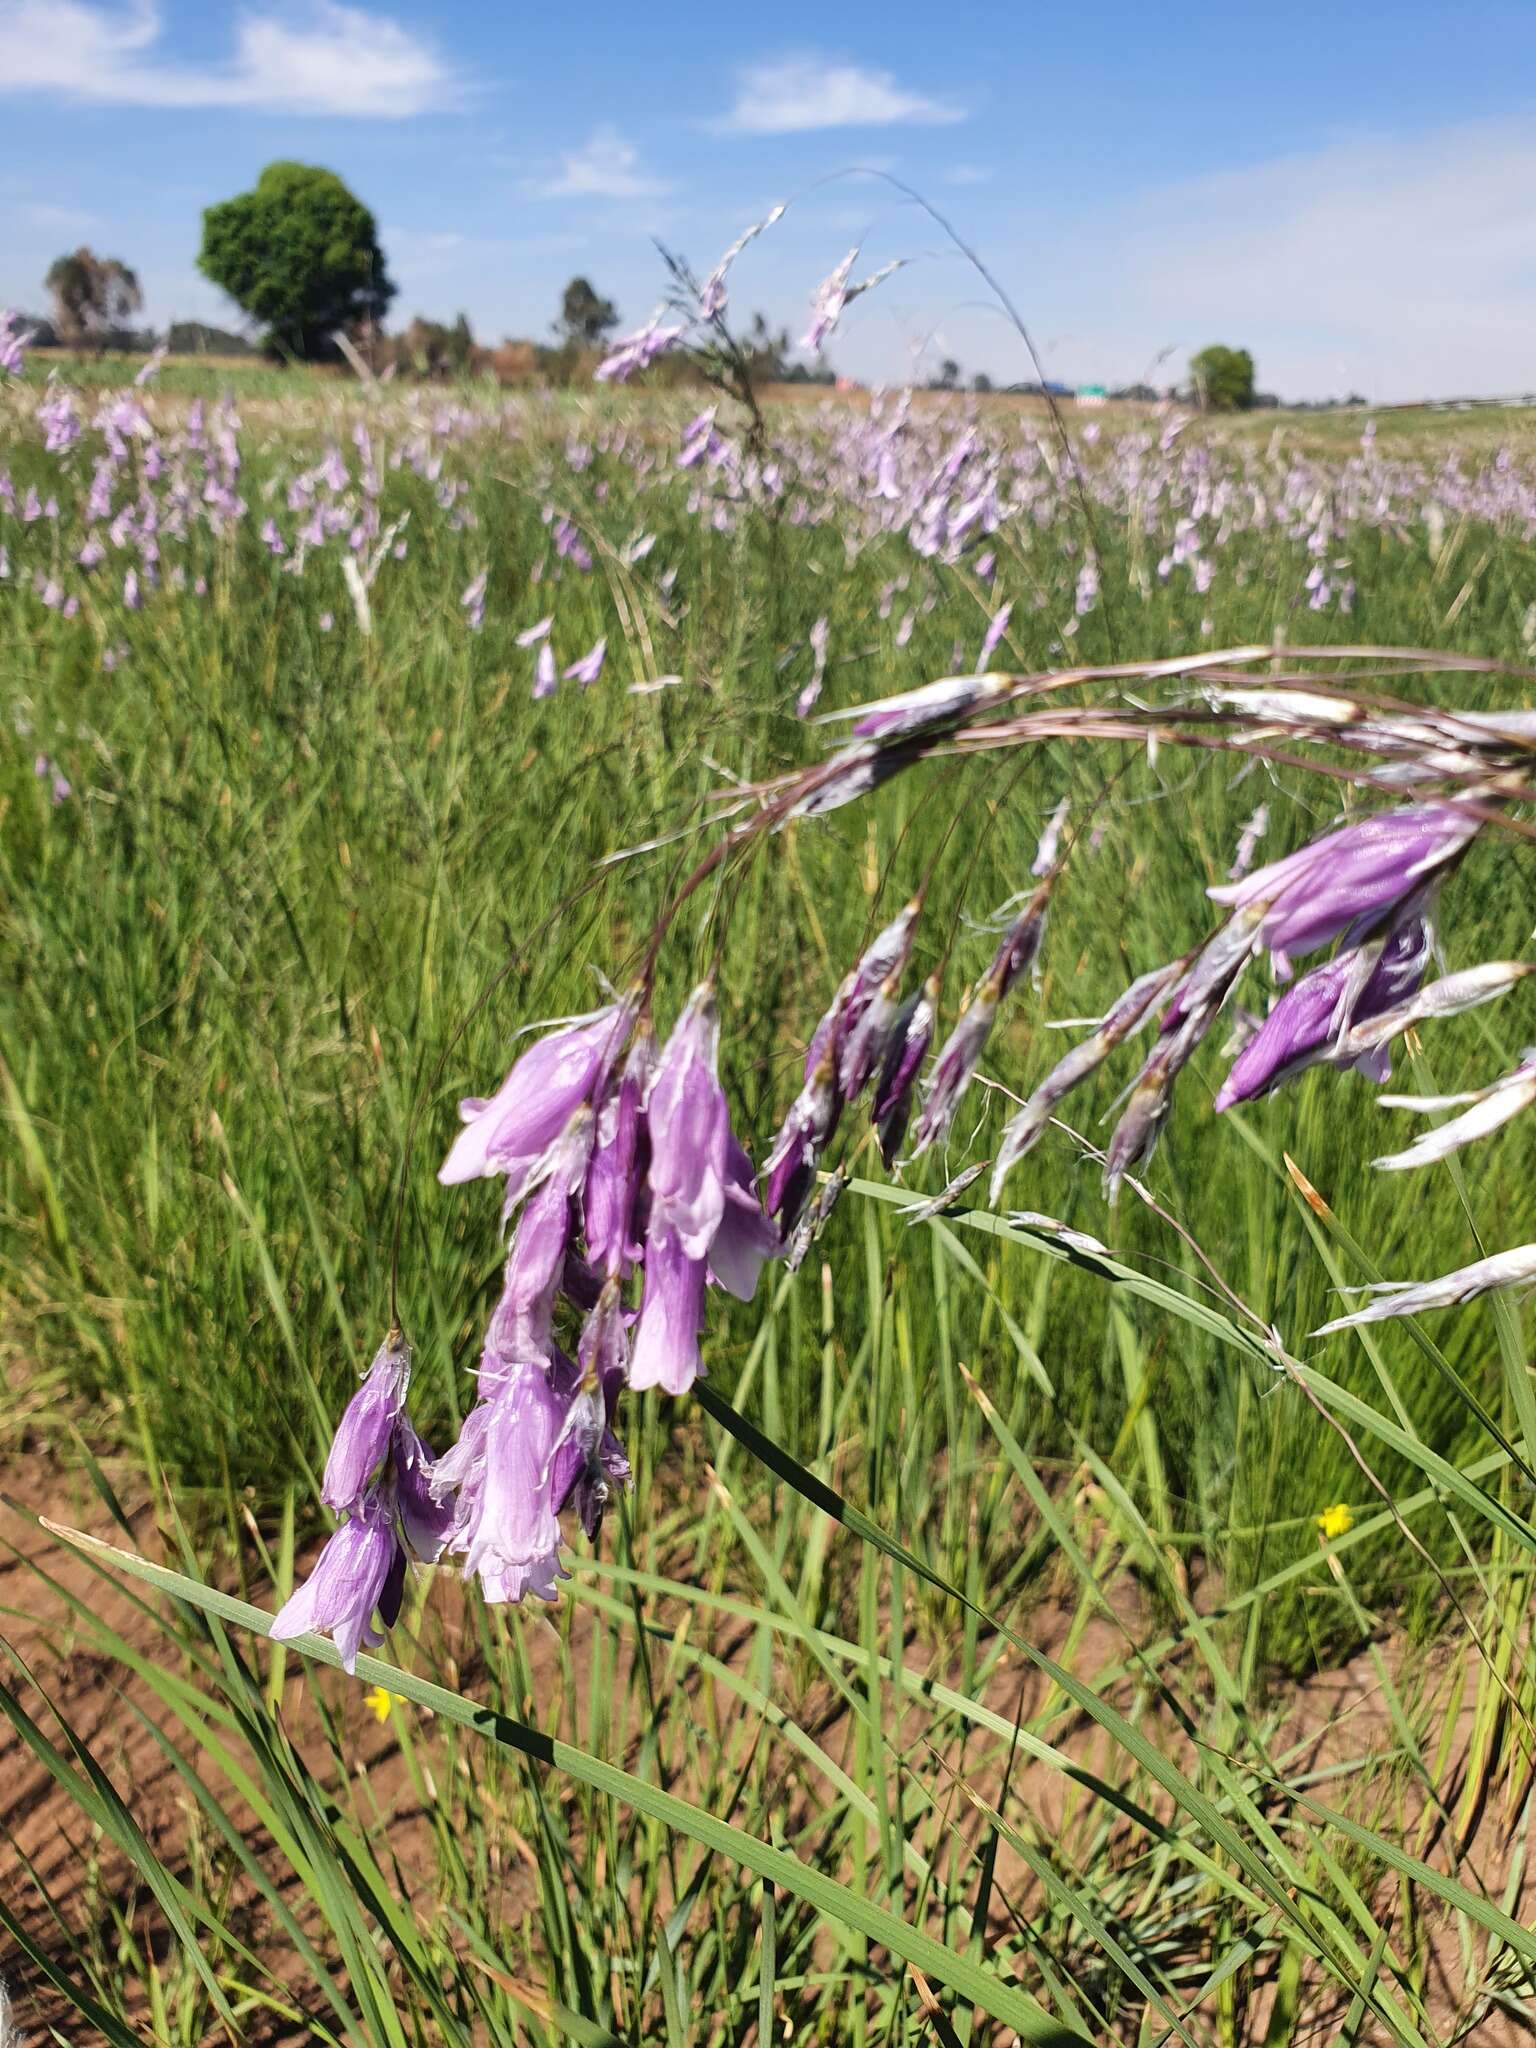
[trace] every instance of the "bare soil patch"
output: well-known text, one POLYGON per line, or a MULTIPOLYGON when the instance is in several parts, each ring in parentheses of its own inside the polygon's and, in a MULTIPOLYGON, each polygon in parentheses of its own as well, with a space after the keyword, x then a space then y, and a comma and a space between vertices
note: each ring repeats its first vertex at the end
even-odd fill
MULTIPOLYGON (((1270 1752, 1292 1782, 1305 1775, 1318 1802, 1377 1830, 1476 1892, 1502 1904, 1511 1872, 1519 1872, 1513 1912, 1527 1926, 1536 1907, 1536 1879, 1524 1834, 1530 1775, 1508 1725, 1478 1728, 1475 1659, 1444 1647, 1431 1656, 1391 1636, 1299 1686, 1267 1729, 1270 1752), (1412 1699, 1433 1701, 1444 1729, 1444 1770, 1431 1792, 1407 1766, 1383 1770, 1380 1760, 1398 1746, 1385 1679, 1412 1699)), ((0 1560, 0 1631, 29 1677, 11 1666, 6 1678, 48 1735, 60 1739, 44 1699, 57 1708, 115 1785, 155 1853, 173 1870, 188 1871, 191 1799, 153 1734, 186 1735, 149 1686, 94 1644, 73 1599, 144 1658, 162 1657, 166 1641, 127 1587, 106 1582, 50 1534, 13 1509, 0 1526, 10 1550, 0 1560)), ((32 1940, 72 1975, 70 1930, 107 1925, 115 1908, 164 1957, 171 1938, 127 1860, 104 1844, 9 1725, 0 1734, 0 1889, 32 1940)), ((362 1685, 290 1667, 282 1718, 301 1753, 323 1754, 317 1699, 340 1721, 350 1768, 363 1775, 416 1910, 430 1912, 435 1879, 431 1830, 392 1726, 369 1713, 362 1685)), ((938 1793, 958 1784, 962 1825, 978 1839, 996 1801, 1027 1836, 1070 1849, 1084 1797, 1058 1769, 1020 1756, 1005 1768, 999 1746, 939 1758, 923 1740, 925 1712, 914 1703, 896 1739, 909 1768, 923 1771, 938 1793)), ((1532 2034, 1496 2012, 1473 2018, 1484 1944, 1464 1957, 1457 1923, 1420 1889, 1415 1906, 1427 1928, 1431 2003, 1445 2039, 1470 2020, 1479 2048, 1515 2048, 1532 2034)), ((1072 1611, 1046 1600, 1031 1617, 1031 1639, 1085 1677, 1126 1663, 1128 1646, 1160 1633, 1128 1574, 1110 1583, 1114 1614, 1074 1629, 1072 1611)), ((53 1464, 12 1467, 9 1491, 32 1511, 157 1556, 163 1548, 146 1504, 130 1512, 131 1540, 87 1486, 53 1464)), ((442 1677, 474 1691, 478 1676, 464 1589, 451 1572, 436 1574, 426 1620, 442 1677)), ((23 2039, 46 2038, 49 2025, 81 2039, 67 2001, 14 1953, 0 1967, 13 1992, 23 2039)), ((269 1909, 248 1885, 228 1906, 242 1936, 302 2003, 309 1987, 269 1909)), ((1181 1768, 1199 1778, 1204 1760, 1173 1705, 1125 1681, 1115 1699, 1181 1768)), ((852 1744, 844 1704, 823 1680, 799 1690, 785 1671, 782 1702, 834 1757, 852 1744)), ((1125 1763, 1091 1718, 1077 1715, 1054 1738, 1073 1760, 1111 1782, 1125 1781, 1125 1763)), ((1047 1705, 1047 1682, 1034 1670, 1005 1660, 989 1688, 988 1704, 1011 1721, 1047 1705)), ((545 1709, 559 1703, 560 1640, 548 1619, 531 1614, 523 1625, 535 1686, 545 1709)), ((998 1933, 1039 1899, 1037 1881, 1024 1861, 1003 1846, 996 1871, 998 1933)), ((323 1949, 326 1940, 302 1888, 248 1814, 250 1840, 287 1902, 323 1949)), ((538 1894, 528 1848, 514 1844, 507 1863, 508 1910, 531 1910, 538 1894)), ((257 2048, 308 2038, 308 2027, 264 2015, 245 2038, 257 2048)), ((1319 2043, 1335 2039, 1344 2015, 1303 1982, 1319 2043)), ((1262 2041, 1273 1990, 1261 1983, 1243 2017, 1242 2041, 1262 2041)), ((736 1669, 752 1630, 727 1621, 710 1647, 736 1669)), ((1402 1913, 1394 1886, 1377 1885, 1373 1902, 1398 1932, 1402 1913)), ((748 1710, 720 1687, 712 1703, 721 1723, 748 1710)), ((577 1614, 570 1656, 579 1670, 586 1654, 586 1617, 577 1614)), ((431 1764, 432 1730, 412 1728, 418 1750, 431 1764)), ((786 1793, 789 1808, 807 1804, 804 1788, 786 1793)), ((1367 2027, 1359 2042, 1386 2040, 1367 2027)))

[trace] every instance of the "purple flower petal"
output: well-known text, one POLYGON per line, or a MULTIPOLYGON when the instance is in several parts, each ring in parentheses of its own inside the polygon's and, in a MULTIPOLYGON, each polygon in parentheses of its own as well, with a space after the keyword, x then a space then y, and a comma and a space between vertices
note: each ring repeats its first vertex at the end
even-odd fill
POLYGON ((396 1422, 391 1455, 396 1484, 397 1507, 402 1530, 414 1554, 425 1563, 435 1563, 441 1554, 455 1515, 451 1501, 439 1500, 432 1486, 436 1464, 428 1447, 402 1417, 396 1422))
POLYGON ((605 636, 599 638, 587 655, 574 662, 564 670, 565 680, 574 680, 587 687, 599 680, 605 661, 607 640, 605 636))
POLYGON ((914 1156, 918 1156, 947 1137, 959 1104, 984 1050, 996 1013, 996 1000, 984 986, 958 1021, 938 1055, 927 1088, 923 1107, 914 1132, 914 1156))
MULTIPOLYGON (((274 1640, 286 1641, 308 1632, 332 1635, 344 1669, 352 1672, 360 1645, 376 1646, 384 1638, 369 1625, 373 1614, 390 1596, 392 1579, 397 1580, 404 1564, 390 1506, 377 1488, 361 1501, 356 1511, 328 1540, 307 1580, 287 1600, 274 1619, 269 1633, 274 1640)), ((398 1612, 398 1589, 393 1600, 398 1612)))
POLYGON ((519 1364, 491 1400, 484 1429, 483 1472, 472 1525, 466 1533, 466 1570, 495 1578, 511 1569, 552 1568, 557 1564, 560 1531, 550 1491, 550 1461, 563 1412, 547 1372, 540 1364, 519 1364))
POLYGON ((910 1116, 917 1076, 930 1047, 936 1021, 938 984, 931 978, 920 994, 912 996, 898 1012, 884 1050, 871 1115, 879 1135, 882 1157, 888 1169, 899 1151, 910 1116))
POLYGON ((740 1300, 749 1301, 754 1298, 763 1263, 781 1251, 780 1235, 756 1198, 752 1162, 733 1135, 728 1134, 724 1212, 708 1252, 708 1267, 715 1281, 740 1300))
POLYGON ((702 1326, 706 1268, 703 1258, 689 1258, 677 1236, 664 1224, 654 1221, 646 1245, 644 1294, 629 1367, 629 1385, 637 1391, 657 1387, 675 1395, 683 1394, 704 1371, 697 1340, 702 1326))
POLYGON ((1430 958, 1430 932, 1423 919, 1415 917, 1395 931, 1382 946, 1348 950, 1302 978, 1284 994, 1235 1061, 1214 1101, 1217 1112, 1267 1093, 1311 1065, 1333 1058, 1340 1039, 1355 1023, 1381 1014, 1420 986, 1430 958))
POLYGON ((648 1177, 654 1216, 675 1234, 689 1259, 703 1259, 724 1215, 729 1112, 716 1072, 719 1030, 711 991, 705 986, 697 989, 666 1043, 652 1083, 647 1108, 651 1155, 648 1177))
POLYGON ((585 1234, 589 1258, 607 1274, 622 1274, 640 1255, 636 1219, 647 1144, 643 1105, 652 1083, 656 1054, 650 1028, 641 1026, 619 1077, 611 1081, 599 1112, 596 1137, 584 1193, 585 1234))
POLYGON ((577 1108, 550 1153, 548 1169, 528 1197, 505 1264, 503 1290, 488 1326, 481 1376, 494 1381, 503 1366, 536 1360, 548 1364, 552 1353, 554 1301, 563 1279, 571 1231, 572 1198, 586 1176, 595 1119, 584 1103, 577 1108))
POLYGON ((437 1176, 445 1186, 502 1173, 507 1175, 509 1200, 521 1194, 578 1107, 598 1092, 632 1022, 635 1006, 628 1000, 611 1004, 550 1033, 519 1057, 493 1098, 467 1100, 459 1106, 464 1125, 437 1176))
POLYGON ((1239 906, 1266 903, 1261 939, 1275 953, 1297 956, 1315 950, 1359 921, 1380 918, 1415 891, 1425 879, 1458 858, 1480 828, 1481 819, 1467 806, 1437 803, 1374 815, 1327 834, 1288 856, 1207 892, 1214 901, 1239 906))
POLYGON ((338 1514, 355 1510, 372 1476, 388 1450, 398 1417, 403 1408, 410 1377, 411 1349, 398 1331, 393 1331, 376 1354, 363 1381, 349 1401, 336 1428, 322 1480, 321 1500, 338 1514))

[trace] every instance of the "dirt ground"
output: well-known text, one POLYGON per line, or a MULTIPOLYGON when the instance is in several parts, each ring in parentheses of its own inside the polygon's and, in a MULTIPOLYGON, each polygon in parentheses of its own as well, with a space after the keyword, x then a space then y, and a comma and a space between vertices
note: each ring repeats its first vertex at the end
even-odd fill
MULTIPOLYGON (((1514 1872, 1515 1914, 1528 1926, 1536 1909, 1536 1885, 1526 1837, 1531 1779, 1507 1738, 1490 1756, 1474 1750, 1475 1667, 1444 1650, 1430 1657, 1389 1637, 1300 1687, 1269 1745, 1292 1781, 1308 1772, 1318 1800, 1390 1834, 1437 1867, 1511 1911, 1505 1888, 1514 1872), (1399 1685, 1438 1702, 1445 1731, 1438 1811, 1421 1786, 1399 1773, 1388 1795, 1375 1780, 1369 1800, 1354 1798, 1353 1763, 1392 1748, 1395 1736, 1381 1669, 1399 1685)), ((184 1867, 188 1797, 148 1724, 171 1721, 147 1687, 91 1645, 71 1596, 144 1655, 157 1656, 164 1641, 127 1586, 113 1587, 24 1515, 9 1507, 0 1516, 0 1632, 12 1653, 6 1679, 49 1734, 58 1737, 38 1690, 55 1704, 106 1770, 151 1845, 173 1868, 184 1867), (127 1709, 130 1700, 147 1711, 148 1723, 127 1709)), ((66 1928, 94 1914, 105 1924, 109 1899, 145 1930, 157 1923, 153 1902, 137 1894, 126 1862, 91 1842, 89 1823, 58 1791, 47 1769, 8 1724, 0 1734, 0 1897, 40 1948, 70 1969, 66 1928)), ((368 1782, 404 1871, 432 1869, 429 1828, 393 1732, 365 1710, 362 1687, 337 1678, 325 1697, 344 1722, 348 1754, 368 1782)), ((95 2038, 0 1931, 0 1972, 11 1988, 21 2043, 47 2039, 50 2025, 71 2044, 95 2038)), ((1467 1966, 1456 1930, 1420 1892, 1416 1908, 1427 1923, 1430 1972, 1427 1994, 1445 2040, 1467 2022, 1467 1966)), ((29 1508, 121 1545, 131 1541, 84 1484, 38 1486, 35 1463, 0 1489, 29 1508)), ((1154 1633, 1130 1582, 1115 1588, 1116 1619, 1091 1622, 1070 1645, 1073 1666, 1086 1676, 1123 1660, 1127 1641, 1154 1633)), ((1024 1762, 1011 1773, 1008 1807, 1048 1840, 1067 1825, 1068 1783, 1058 1771, 1024 1762)), ((1011 1717, 1043 1703, 1040 1674, 1004 1663, 990 1703, 1011 1717)), ((1077 1760, 1113 1779, 1119 1775, 1104 1732, 1085 1717, 1059 1740, 1077 1760)), ((1200 1757, 1173 1716, 1153 1704, 1140 1723, 1184 1769, 1199 1772, 1200 1757)), ((1483 2048, 1519 2048, 1534 2032, 1494 2014, 1475 2019, 1463 2037, 1483 2048)), ((558 1640, 547 1624, 527 1632, 536 1685, 558 1686, 558 1640)), ((1052 1653, 1067 1653, 1072 1616, 1047 1604, 1032 1617, 1031 1638, 1052 1653)), ((1005 1853, 998 1864, 998 1890, 1014 1911, 1028 1911, 1033 1882, 1023 1863, 1005 1853)), ((797 1714, 835 1754, 840 1703, 798 1700, 797 1714)), ((284 1721, 302 1750, 312 1695, 296 1672, 284 1695, 284 1721)), ((462 1627, 462 1590, 448 1574, 431 1591, 437 1621, 449 1635, 462 1627)), ((267 2022, 248 2036, 253 2048, 309 2038, 306 2027, 267 2022)), ((253 1897, 246 1937, 271 1961, 274 1927, 253 1897)), ((134 1547, 161 1554, 152 1516, 143 1506, 129 1515, 134 1547)), ((1340 2038, 1344 2011, 1322 2014, 1305 2039, 1322 2044, 1340 2038)), ((1267 1993, 1244 2015, 1242 2042, 1265 2039, 1267 1993)), ((276 1858, 264 1859, 291 1904, 303 1915, 302 1889, 276 1858)), ((535 1881, 513 1861, 509 1880, 534 1904, 535 1881)), ((1352 2038, 1365 2045, 1384 2038, 1367 2029, 1352 2038)), ((722 1693, 721 1714, 741 1709, 722 1693)), ((911 1754, 921 1755, 915 1718, 911 1754)))

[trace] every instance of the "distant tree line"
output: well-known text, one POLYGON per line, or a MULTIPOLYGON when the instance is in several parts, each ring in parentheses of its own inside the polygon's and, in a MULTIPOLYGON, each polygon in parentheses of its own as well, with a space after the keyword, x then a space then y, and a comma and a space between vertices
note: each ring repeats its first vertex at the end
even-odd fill
MULTIPOLYGON (((245 315, 251 331, 242 334, 196 321, 174 321, 163 338, 170 352, 232 356, 260 350, 277 362, 362 364, 374 374, 436 379, 487 376, 506 382, 588 383, 619 324, 618 308, 585 277, 574 277, 563 290, 552 342, 512 340, 490 347, 477 341, 465 312, 448 324, 418 313, 399 332, 385 332, 384 319, 396 295, 372 212, 330 170, 286 161, 267 165, 251 189, 205 209, 198 267, 245 315)), ((147 351, 159 337, 130 323, 143 304, 139 279, 125 261, 83 247, 55 260, 44 281, 53 301, 51 315, 27 320, 38 346, 147 351)), ((831 370, 797 359, 787 329, 777 330, 758 312, 743 339, 743 354, 754 382, 831 382, 831 370)), ((655 365, 649 380, 660 384, 689 381, 697 374, 683 356, 655 365)))
POLYGON ((254 354, 253 345, 247 337, 236 332, 197 321, 173 321, 168 326, 164 338, 168 352, 178 355, 239 356, 254 354))
POLYGON ((171 321, 163 333, 149 327, 104 326, 97 329, 87 345, 80 335, 62 326, 54 314, 17 312, 17 324, 30 335, 33 346, 44 349, 61 348, 79 350, 84 344, 99 352, 146 354, 162 344, 173 355, 228 357, 250 356, 256 352, 250 338, 238 332, 197 321, 171 321))
MULTIPOLYGON (((334 173, 319 167, 281 160, 265 167, 250 190, 206 208, 197 267, 242 310, 257 338, 198 321, 174 321, 163 339, 174 354, 240 355, 259 347, 274 360, 299 363, 361 361, 375 373, 434 379, 491 376, 506 381, 589 382, 621 320, 617 308, 585 275, 572 278, 563 290, 551 342, 505 341, 494 348, 477 342, 465 313, 448 325, 417 313, 398 333, 386 333, 383 321, 396 295, 373 215, 334 173)), ((55 259, 44 281, 52 302, 51 315, 26 321, 38 344, 90 350, 145 350, 157 337, 131 323, 144 304, 139 278, 127 262, 82 246, 55 259)), ((1187 399, 1206 411, 1240 411, 1277 405, 1275 396, 1258 391, 1251 352, 1213 343, 1191 356, 1187 399)), ((752 383, 831 383, 831 368, 797 354, 789 333, 758 312, 738 341, 752 383)), ((659 360, 645 375, 654 385, 694 381, 699 373, 682 350, 659 360)), ((942 393, 966 389, 960 362, 945 355, 926 382, 942 393)), ((1013 384, 1006 389, 1020 395, 1071 397, 1071 387, 1050 382, 1013 384)), ((1150 402, 1168 395, 1140 382, 1107 392, 1110 398, 1150 402)), ((1340 401, 1314 401, 1306 410, 1365 403, 1355 393, 1340 401)), ((968 388, 983 395, 993 389, 990 377, 978 372, 968 388)))

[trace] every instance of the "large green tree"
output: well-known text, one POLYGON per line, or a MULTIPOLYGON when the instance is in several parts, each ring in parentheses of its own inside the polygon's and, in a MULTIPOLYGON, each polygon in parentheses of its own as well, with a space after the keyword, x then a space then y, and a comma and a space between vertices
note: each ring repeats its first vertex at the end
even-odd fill
POLYGON ((1203 407, 1212 410, 1235 410, 1251 408, 1255 399, 1255 370, 1252 356, 1247 350, 1211 345, 1191 358, 1190 369, 1196 396, 1203 407))
POLYGON ((276 354, 304 359, 327 355, 338 330, 380 320, 393 296, 373 214, 330 170, 291 162, 276 162, 265 167, 252 190, 206 209, 198 267, 264 328, 268 347, 276 354))

